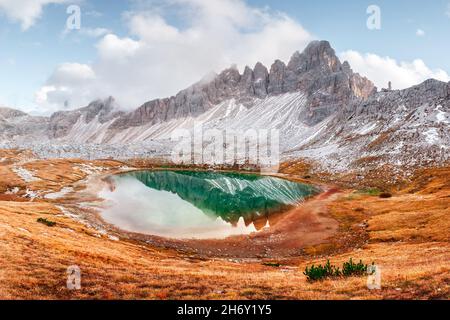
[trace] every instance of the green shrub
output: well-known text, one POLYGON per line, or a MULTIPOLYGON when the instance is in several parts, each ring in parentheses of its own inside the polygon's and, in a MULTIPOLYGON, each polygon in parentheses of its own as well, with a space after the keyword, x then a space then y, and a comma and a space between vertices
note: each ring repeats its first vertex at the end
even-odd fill
POLYGON ((349 261, 350 262, 345 262, 343 265, 342 271, 342 275, 347 277, 355 275, 358 276, 366 274, 368 267, 367 265, 363 264, 362 260, 357 264, 356 265, 353 261, 351 257, 349 261))
POLYGON ((39 218, 38 217, 37 222, 45 225, 49 227, 52 227, 56 225, 56 222, 51 221, 44 218, 39 218))
POLYGON ((331 277, 336 277, 341 275, 341 271, 333 265, 332 266, 329 260, 327 260, 327 262, 324 266, 320 265, 317 266, 313 265, 309 268, 307 266, 304 273, 307 277, 308 281, 315 281, 331 277))
POLYGON ((307 280, 312 282, 329 278, 344 277, 357 276, 361 276, 367 273, 368 266, 363 263, 361 259, 359 263, 355 264, 351 258, 349 261, 344 263, 341 269, 331 264, 328 259, 327 262, 324 266, 320 265, 317 266, 313 265, 310 267, 306 267, 306 268, 303 274, 307 277, 307 280))

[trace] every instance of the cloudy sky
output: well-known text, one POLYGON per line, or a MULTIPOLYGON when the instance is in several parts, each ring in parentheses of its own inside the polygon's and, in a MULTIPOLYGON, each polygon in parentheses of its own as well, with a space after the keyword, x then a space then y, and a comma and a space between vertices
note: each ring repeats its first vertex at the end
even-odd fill
POLYGON ((450 32, 450 0, 435 0, 425 3, 421 0, 315 0, 127 0, 118 1, 95 0, 0 0, 0 105, 12 107, 36 114, 48 114, 54 111, 84 106, 94 99, 114 96, 123 108, 134 108, 151 99, 172 95, 213 71, 218 72, 234 63, 242 67, 261 61, 269 67, 276 58, 287 61, 294 51, 301 50, 313 39, 325 39, 330 41, 342 60, 348 60, 354 69, 372 80, 380 87, 385 87, 388 81, 392 81, 394 88, 403 88, 419 83, 428 78, 450 81, 450 42, 447 37, 450 32), (366 11, 373 4, 380 9, 379 29, 368 28, 367 21, 373 22, 373 10, 366 11), (80 28, 73 28, 76 24, 74 5, 80 8, 80 28))

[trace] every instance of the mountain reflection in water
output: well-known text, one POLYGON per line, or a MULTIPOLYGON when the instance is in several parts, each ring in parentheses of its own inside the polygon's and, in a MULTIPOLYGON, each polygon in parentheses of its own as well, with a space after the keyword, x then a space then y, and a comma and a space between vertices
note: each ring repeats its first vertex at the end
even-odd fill
POLYGON ((248 234, 262 228, 267 222, 271 214, 285 210, 299 203, 306 197, 317 191, 313 186, 293 182, 282 179, 249 174, 183 171, 141 171, 113 177, 114 188, 105 188, 100 195, 108 201, 109 205, 101 214, 105 220, 125 230, 167 237, 180 238, 221 238, 241 234, 248 234))

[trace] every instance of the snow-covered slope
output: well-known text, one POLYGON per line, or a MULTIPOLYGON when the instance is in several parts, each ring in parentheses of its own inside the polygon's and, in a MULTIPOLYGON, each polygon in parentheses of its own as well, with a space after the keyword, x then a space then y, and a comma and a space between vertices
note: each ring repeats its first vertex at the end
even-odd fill
POLYGON ((8 109, 0 110, 0 135, 2 142, 0 146, 30 148, 45 157, 124 158, 158 156, 168 156, 176 143, 170 140, 172 133, 177 129, 194 130, 194 126, 225 131, 245 131, 251 129, 278 129, 280 134, 280 150, 286 158, 310 158, 323 167, 336 171, 360 167, 368 163, 376 165, 385 164, 414 167, 439 164, 449 160, 450 133, 450 84, 431 80, 405 90, 377 92, 370 81, 354 73, 346 62, 341 63, 327 42, 314 42, 302 53, 295 53, 288 65, 277 60, 268 71, 260 62, 252 69, 247 67, 242 75, 235 68, 227 69, 210 81, 202 81, 170 98, 151 101, 129 113, 120 112, 112 98, 102 101, 96 101, 82 109, 54 114, 51 118, 38 118, 8 109))

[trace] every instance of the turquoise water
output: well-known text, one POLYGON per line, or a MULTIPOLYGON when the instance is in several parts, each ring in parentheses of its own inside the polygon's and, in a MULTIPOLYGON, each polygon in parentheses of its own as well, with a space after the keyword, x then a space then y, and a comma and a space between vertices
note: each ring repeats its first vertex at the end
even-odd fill
POLYGON ((126 230, 169 237, 182 238, 220 238, 232 235, 250 233, 257 230, 250 222, 260 219, 268 218, 272 213, 279 212, 295 205, 317 191, 313 186, 293 182, 282 179, 251 174, 183 171, 138 171, 114 177, 115 190, 104 189, 102 196, 109 201, 109 207, 102 213, 105 220, 126 230))

